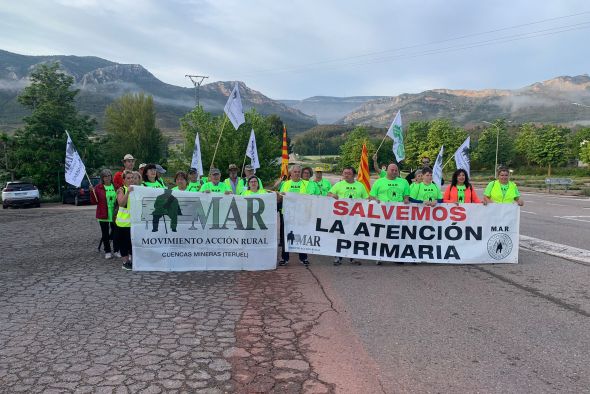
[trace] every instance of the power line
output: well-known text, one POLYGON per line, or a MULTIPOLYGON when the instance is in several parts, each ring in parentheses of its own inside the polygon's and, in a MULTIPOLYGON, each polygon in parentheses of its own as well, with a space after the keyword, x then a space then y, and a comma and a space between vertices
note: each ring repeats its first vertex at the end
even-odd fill
MULTIPOLYGON (((316 66, 326 65, 337 62, 336 67, 325 67, 329 69, 337 68, 351 64, 343 63, 344 62, 350 60, 366 58, 366 62, 373 60, 372 57, 393 52, 398 52, 411 49, 435 45, 448 42, 500 32, 544 23, 584 15, 590 14, 590 10, 578 13, 535 21, 506 27, 498 28, 482 32, 478 32, 426 43, 416 44, 380 51, 339 58, 320 61, 279 69, 269 69, 256 71, 242 75, 249 76, 267 73, 279 73, 297 71, 305 69, 316 69, 324 67, 313 67, 316 66)), ((542 32, 548 30, 562 29, 568 27, 580 25, 580 24, 574 24, 537 31, 525 33, 482 41, 483 42, 490 42, 494 40, 501 40, 514 37, 542 32)), ((579 29, 570 29, 557 32, 555 34, 559 33, 579 29)), ((441 51, 439 49, 434 48, 426 51, 441 51)), ((461 45, 473 45, 479 43, 463 44, 461 45)), ((353 65, 366 63, 352 63, 353 65)), ((521 39, 531 38, 533 37, 524 37, 521 39)), ((584 22, 583 24, 590 22, 584 22)))

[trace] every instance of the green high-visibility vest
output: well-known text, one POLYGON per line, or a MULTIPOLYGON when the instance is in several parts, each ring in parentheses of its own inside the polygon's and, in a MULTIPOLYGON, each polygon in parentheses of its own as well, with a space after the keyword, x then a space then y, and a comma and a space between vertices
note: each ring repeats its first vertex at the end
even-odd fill
MULTIPOLYGON (((125 207, 119 206, 119 207, 115 223, 119 227, 131 227, 131 215, 129 207, 129 199, 125 207)), ((124 193, 127 193, 127 187, 123 186, 124 193)))

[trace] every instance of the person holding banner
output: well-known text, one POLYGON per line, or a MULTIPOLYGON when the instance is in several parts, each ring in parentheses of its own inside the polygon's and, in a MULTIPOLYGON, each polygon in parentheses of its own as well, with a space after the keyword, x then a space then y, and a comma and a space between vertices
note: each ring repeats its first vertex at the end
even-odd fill
POLYGON ((423 170, 419 169, 415 171, 415 175, 414 180, 410 185, 410 194, 414 188, 415 189, 420 183, 421 183, 423 178, 422 171, 423 170))
POLYGON ((380 178, 374 182, 369 193, 369 200, 373 200, 379 202, 402 202, 409 205, 410 186, 404 178, 399 177, 399 169, 397 165, 392 163, 387 166, 386 177, 380 178))
POLYGON ((321 191, 319 187, 316 183, 311 180, 312 174, 313 176, 313 171, 311 167, 304 167, 302 170, 302 176, 301 174, 302 179, 308 182, 307 194, 314 195, 321 195, 321 191))
POLYGON ((172 188, 172 190, 187 191, 188 182, 187 175, 184 171, 179 171, 175 174, 174 181, 176 185, 176 186, 172 188))
POLYGON ((315 171, 315 176, 313 180, 313 181, 318 187, 320 191, 320 195, 325 196, 327 196, 329 191, 330 190, 332 186, 329 180, 323 178, 323 171, 322 167, 317 167, 313 170, 315 171))
MULTIPOLYGON (((248 181, 250 177, 255 176, 256 169, 251 165, 249 164, 244 166, 244 181, 245 185, 248 185, 248 181)), ((256 177, 258 180, 259 185, 258 187, 259 189, 263 189, 263 184, 260 178, 256 177)))
MULTIPOLYGON (((96 204, 96 217, 100 225, 102 241, 105 253, 105 259, 111 259, 113 255, 111 251, 110 239, 114 238, 115 230, 114 216, 117 197, 116 191, 112 181, 112 174, 110 170, 105 169, 100 172, 101 183, 94 187, 90 184, 89 188, 91 192, 90 195, 91 204, 96 204)), ((118 242, 115 237, 113 240, 113 247, 115 255, 119 254, 118 242)))
POLYGON ((249 196, 255 194, 263 194, 268 192, 264 189, 260 187, 260 181, 257 177, 253 175, 248 178, 247 183, 248 186, 246 190, 245 190, 240 194, 243 196, 249 196))
POLYGON ((509 204, 516 203, 520 206, 524 206, 524 202, 521 197, 518 189, 515 183, 509 180, 510 172, 507 167, 503 166, 498 169, 498 179, 493 181, 488 184, 484 192, 484 199, 483 204, 486 205, 489 203, 496 203, 509 204))
POLYGON ((189 183, 188 183, 186 191, 195 192, 199 192, 200 189, 203 184, 202 180, 198 179, 199 174, 197 169, 195 168, 190 168, 188 172, 188 179, 189 183))
POLYGON ((240 195, 245 188, 245 183, 243 179, 238 177, 238 168, 236 164, 230 164, 228 168, 229 178, 225 179, 224 182, 229 190, 233 191, 233 194, 240 195))
POLYGON ((156 164, 149 163, 144 167, 143 178, 143 186, 154 188, 161 188, 166 189, 164 182, 160 179, 158 173, 156 164))
POLYGON ((202 187, 200 188, 199 192, 209 193, 232 194, 231 188, 225 183, 221 181, 221 173, 219 169, 215 168, 211 168, 209 172, 209 182, 204 183, 202 187))
POLYGON ((442 203, 443 199, 442 194, 439 188, 432 180, 432 168, 427 167, 422 170, 422 174, 423 178, 422 182, 415 187, 410 193, 410 202, 417 203, 422 203, 427 206, 435 206, 438 202, 442 203))
POLYGON ((120 250, 120 253, 123 259, 123 263, 122 268, 126 270, 131 270, 132 268, 131 257, 132 251, 130 230, 131 228, 131 216, 129 204, 129 195, 133 189, 134 176, 133 171, 125 170, 123 174, 124 183, 122 187, 117 190, 117 200, 119 207, 115 222, 117 229, 116 233, 120 250))
MULTIPOLYGON (((368 199, 368 192, 363 184, 355 179, 356 172, 353 167, 344 167, 342 174, 343 180, 336 183, 329 191, 328 196, 337 199, 345 198, 356 199, 368 199)), ((341 257, 335 257, 333 265, 341 265, 341 257)), ((360 261, 350 258, 350 264, 362 265, 360 261)))
MULTIPOLYGON (((307 192, 308 182, 302 179, 301 176, 302 170, 300 165, 293 165, 290 170, 290 179, 283 182, 280 186, 280 194, 282 197, 286 193, 291 193, 310 194, 307 192)), ((289 253, 285 251, 284 228, 284 222, 282 208, 279 212, 280 228, 280 245, 282 247, 281 259, 277 265, 282 266, 287 265, 289 261, 289 253)), ((299 253, 300 262, 307 267, 309 266, 308 255, 305 253, 299 253)), ((282 198, 280 196, 278 201, 282 202, 282 198)))
POLYGON ((470 183, 468 173, 463 169, 458 169, 453 174, 451 184, 447 186, 443 196, 443 202, 460 204, 465 203, 481 203, 481 202, 475 190, 470 183))

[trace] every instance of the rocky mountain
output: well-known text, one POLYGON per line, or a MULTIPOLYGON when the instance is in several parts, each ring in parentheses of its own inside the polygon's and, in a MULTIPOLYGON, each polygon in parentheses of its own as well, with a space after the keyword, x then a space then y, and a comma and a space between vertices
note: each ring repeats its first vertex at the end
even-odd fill
POLYGON ((568 125, 579 124, 590 125, 590 77, 586 75, 573 76, 563 76, 537 83, 515 90, 455 90, 441 89, 431 90, 416 94, 405 94, 368 101, 341 118, 337 123, 344 124, 369 125, 379 127, 388 127, 398 110, 402 110, 406 122, 416 120, 428 120, 438 118, 448 118, 468 128, 485 120, 492 121, 498 118, 504 118, 518 123, 529 122, 552 123, 568 125), (583 103, 578 105, 573 103, 583 103))
MULTIPOLYGON (((28 77, 37 64, 57 61, 64 72, 74 77, 76 88, 80 89, 77 99, 78 106, 81 111, 97 118, 100 130, 106 106, 125 93, 144 92, 153 96, 156 106, 158 126, 173 137, 178 135, 179 125, 178 119, 193 108, 195 104, 195 88, 185 88, 164 83, 139 64, 121 64, 95 57, 61 56, 26 56, 0 50, 0 130, 11 131, 20 126, 22 118, 27 112, 16 100, 18 93, 29 83, 28 77)), ((314 118, 279 102, 271 99, 239 82, 240 93, 245 111, 253 107, 262 114, 277 114, 294 131, 306 130, 318 124, 314 118)), ((200 102, 206 110, 217 113, 221 113, 235 82, 214 82, 200 86, 200 102)))
POLYGON ((315 117, 319 124, 333 124, 366 102, 383 98, 382 96, 364 96, 342 97, 320 96, 316 96, 301 100, 278 100, 282 103, 298 110, 302 112, 315 117))

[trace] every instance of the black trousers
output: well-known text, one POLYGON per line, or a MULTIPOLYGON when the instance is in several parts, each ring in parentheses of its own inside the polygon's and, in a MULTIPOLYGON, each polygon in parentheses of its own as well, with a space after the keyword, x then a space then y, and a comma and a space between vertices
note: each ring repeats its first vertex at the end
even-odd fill
POLYGON ((114 222, 99 221, 101 232, 101 238, 103 245, 105 253, 110 253, 111 249, 110 240, 113 240, 113 251, 119 253, 118 240, 115 234, 116 232, 116 226, 114 222))
MULTIPOLYGON (((283 215, 281 211, 279 211, 280 236, 279 244, 281 247, 281 259, 286 262, 288 262, 290 257, 288 252, 285 251, 284 230, 284 222, 283 215)), ((304 261, 308 259, 308 255, 305 253, 299 253, 299 260, 304 261)))
POLYGON ((124 257, 132 254, 132 248, 130 234, 130 227, 117 227, 117 235, 121 256, 124 257))

